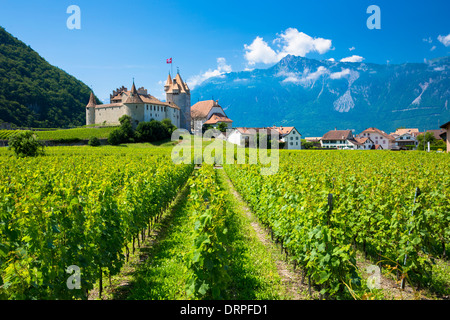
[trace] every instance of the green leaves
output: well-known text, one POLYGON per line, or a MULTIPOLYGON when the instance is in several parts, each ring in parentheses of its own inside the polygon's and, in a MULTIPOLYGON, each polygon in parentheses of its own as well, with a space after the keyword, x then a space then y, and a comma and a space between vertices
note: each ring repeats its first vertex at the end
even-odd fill
POLYGON ((10 182, 0 185, 0 276, 9 286, 0 288, 0 295, 5 294, 8 299, 85 299, 85 290, 92 288, 101 275, 100 270, 113 275, 118 272, 124 261, 123 249, 126 243, 144 229, 149 227, 149 221, 160 213, 176 195, 178 190, 186 181, 193 169, 193 165, 174 165, 167 154, 157 154, 153 157, 142 157, 138 152, 121 155, 118 151, 108 154, 92 151, 86 154, 75 154, 72 149, 69 155, 56 154, 38 158, 23 158, 19 159, 0 157, 0 163, 4 170, 0 171, 1 180, 10 182), (66 285, 67 274, 66 270, 69 265, 78 265, 81 273, 82 290, 69 290, 66 285))
POLYGON ((190 267, 194 272, 192 276, 186 285, 186 291, 189 296, 199 298, 209 298, 218 299, 223 298, 222 293, 229 279, 226 269, 227 263, 226 249, 223 243, 223 238, 227 231, 225 227, 226 206, 223 193, 218 187, 215 177, 215 172, 212 166, 204 164, 192 179, 197 183, 191 183, 190 200, 192 205, 195 209, 191 218, 195 220, 191 236, 193 240, 191 251, 187 253, 187 257, 190 267))
POLYGON ((355 252, 352 243, 376 261, 382 257, 394 266, 403 262, 404 256, 408 255, 406 271, 413 270, 412 274, 428 274, 429 252, 438 252, 450 242, 450 219, 448 214, 450 206, 450 161, 435 154, 413 153, 309 151, 305 152, 280 153, 280 167, 277 175, 262 177, 259 173, 259 165, 224 165, 225 170, 242 196, 250 205, 263 223, 272 230, 274 236, 312 279, 325 285, 327 294, 336 294, 343 282, 350 283, 356 274, 355 252), (416 187, 420 187, 422 193, 413 204, 416 187), (333 193, 332 207, 327 202, 327 195, 333 193))

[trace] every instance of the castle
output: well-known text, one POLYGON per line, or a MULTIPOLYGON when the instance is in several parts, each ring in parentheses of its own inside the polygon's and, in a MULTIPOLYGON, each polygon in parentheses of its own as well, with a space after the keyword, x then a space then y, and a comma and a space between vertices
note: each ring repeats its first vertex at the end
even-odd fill
POLYGON ((190 90, 186 83, 182 80, 178 72, 174 79, 169 75, 164 87, 167 102, 163 102, 148 93, 143 87, 136 89, 134 82, 130 91, 123 87, 113 91, 113 93, 110 97, 110 103, 106 104, 96 105, 95 98, 92 92, 89 101, 86 107, 86 125, 119 124, 119 118, 125 114, 131 117, 133 126, 137 126, 138 123, 143 121, 147 122, 153 119, 160 121, 167 118, 178 128, 182 128, 191 131, 191 120, 190 116, 191 110, 190 90))
POLYGON ((163 102, 151 95, 143 87, 136 89, 134 82, 130 91, 123 86, 113 91, 110 97, 110 103, 106 104, 96 105, 94 94, 91 93, 89 101, 86 107, 86 125, 94 125, 119 124, 119 118, 124 115, 130 116, 134 127, 143 121, 147 122, 153 119, 160 121, 167 118, 178 128, 186 129, 190 132, 194 132, 194 121, 198 121, 201 125, 208 124, 206 125, 216 126, 220 123, 225 123, 229 129, 232 125, 232 120, 227 117, 222 107, 218 104, 218 100, 199 101, 195 105, 191 107, 191 99, 190 90, 187 84, 182 79, 179 72, 173 80, 170 73, 164 86, 164 90, 166 94, 166 102, 163 102))

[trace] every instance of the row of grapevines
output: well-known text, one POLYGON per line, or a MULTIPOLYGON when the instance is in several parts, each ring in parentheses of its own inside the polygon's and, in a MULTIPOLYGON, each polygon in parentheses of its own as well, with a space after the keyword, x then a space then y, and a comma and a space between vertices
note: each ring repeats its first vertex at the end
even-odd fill
POLYGON ((296 261, 317 284, 326 284, 325 292, 333 294, 341 290, 343 282, 349 283, 355 280, 355 251, 351 244, 359 245, 363 250, 374 258, 402 267, 404 273, 419 279, 428 276, 430 271, 430 253, 445 247, 449 240, 450 194, 450 164, 447 155, 434 155, 413 153, 317 152, 281 152, 279 173, 272 176, 260 176, 260 166, 240 165, 225 166, 227 172, 237 188, 253 208, 261 220, 272 229, 274 234, 296 261), (413 202, 417 187, 422 191, 413 202), (332 203, 328 202, 331 193, 332 203))
POLYGON ((10 130, 0 130, 0 140, 6 140, 12 135, 20 131, 10 130))
POLYGON ((304 270, 306 276, 314 283, 321 286, 321 293, 331 295, 335 294, 343 289, 343 281, 348 282, 356 279, 355 267, 355 257, 348 240, 329 223, 328 215, 329 209, 326 190, 322 189, 326 179, 315 180, 313 184, 308 183, 304 177, 297 177, 298 181, 294 182, 292 173, 288 171, 282 171, 273 176, 264 176, 260 174, 260 167, 252 165, 226 165, 225 168, 227 173, 237 189, 259 217, 260 221, 272 230, 274 237, 280 241, 286 250, 293 258, 296 264, 304 270))
POLYGON ((197 171, 195 175, 190 182, 190 195, 189 199, 192 203, 193 213, 190 219, 194 219, 194 228, 191 233, 193 240, 191 250, 187 253, 189 266, 194 272, 187 284, 187 295, 194 297, 211 297, 215 299, 223 298, 223 291, 228 281, 226 251, 224 244, 227 231, 225 224, 225 220, 227 209, 224 196, 224 191, 220 189, 216 179, 215 171, 211 165, 203 165, 201 169, 197 171))
POLYGON ((158 216, 163 208, 174 198, 179 187, 187 180, 193 169, 193 165, 174 165, 168 155, 149 157, 142 154, 125 153, 121 155, 116 154, 111 155, 83 154, 60 155, 35 158, 15 159, 5 156, 0 158, 2 170, 0 174, 0 285, 0 295, 9 299, 61 299, 84 298, 95 282, 102 279, 103 272, 112 275, 118 272, 125 259, 124 248, 132 240, 158 216), (66 271, 72 264, 80 269, 81 290, 70 290, 67 280, 70 276, 66 271))

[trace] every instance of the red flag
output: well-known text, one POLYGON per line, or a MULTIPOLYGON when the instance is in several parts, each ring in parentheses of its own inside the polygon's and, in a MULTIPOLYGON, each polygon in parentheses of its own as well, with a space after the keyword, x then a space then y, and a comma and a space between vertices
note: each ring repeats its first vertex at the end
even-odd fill
POLYGON ((172 62, 172 58, 170 58, 166 60, 167 62, 167 64, 171 64, 172 62))

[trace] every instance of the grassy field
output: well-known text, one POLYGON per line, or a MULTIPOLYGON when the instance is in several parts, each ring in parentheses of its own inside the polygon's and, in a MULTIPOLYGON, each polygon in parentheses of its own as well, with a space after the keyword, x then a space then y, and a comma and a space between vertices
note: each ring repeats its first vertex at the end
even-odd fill
POLYGON ((117 127, 105 127, 103 128, 79 128, 69 129, 50 131, 37 131, 36 134, 40 140, 50 140, 71 139, 75 139, 86 140, 91 137, 104 138, 108 138, 110 132, 117 127))

